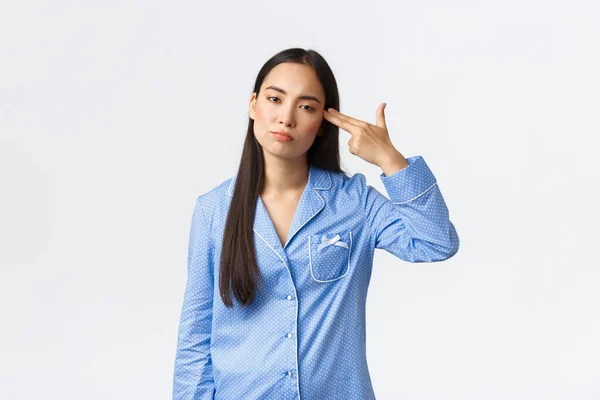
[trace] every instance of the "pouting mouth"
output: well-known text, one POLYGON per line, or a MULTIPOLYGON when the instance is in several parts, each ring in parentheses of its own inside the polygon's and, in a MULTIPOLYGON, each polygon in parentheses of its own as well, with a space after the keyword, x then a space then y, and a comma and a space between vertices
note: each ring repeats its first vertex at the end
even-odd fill
POLYGON ((287 137, 292 138, 290 134, 286 132, 282 131, 271 131, 272 133, 282 135, 287 137))

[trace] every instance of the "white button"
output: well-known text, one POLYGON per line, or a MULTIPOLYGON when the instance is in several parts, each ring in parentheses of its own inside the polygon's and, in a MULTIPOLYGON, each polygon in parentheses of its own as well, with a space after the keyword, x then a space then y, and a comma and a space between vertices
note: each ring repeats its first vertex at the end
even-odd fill
POLYGON ((290 371, 288 371, 287 374, 288 376, 292 376, 292 372, 290 371))
POLYGON ((289 300, 293 299, 292 298, 291 295, 288 295, 287 298, 289 300))
POLYGON ((292 336, 291 332, 290 334, 289 332, 287 335, 288 338, 291 338, 292 336))

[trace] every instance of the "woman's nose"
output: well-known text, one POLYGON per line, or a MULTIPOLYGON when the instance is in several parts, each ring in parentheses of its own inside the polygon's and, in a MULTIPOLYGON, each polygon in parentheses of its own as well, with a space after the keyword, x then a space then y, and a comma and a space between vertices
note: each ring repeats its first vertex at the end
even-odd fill
POLYGON ((284 108, 282 106, 280 118, 280 123, 284 124, 286 126, 292 126, 295 124, 295 120, 294 111, 291 107, 284 108))

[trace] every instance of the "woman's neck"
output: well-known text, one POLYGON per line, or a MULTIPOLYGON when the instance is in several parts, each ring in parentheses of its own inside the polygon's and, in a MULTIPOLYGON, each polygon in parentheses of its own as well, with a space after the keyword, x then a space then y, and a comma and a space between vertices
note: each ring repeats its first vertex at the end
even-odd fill
POLYGON ((308 182, 309 168, 305 157, 294 159, 285 159, 274 157, 265 157, 264 182, 263 189, 261 194, 283 194, 293 192, 302 192, 308 182))

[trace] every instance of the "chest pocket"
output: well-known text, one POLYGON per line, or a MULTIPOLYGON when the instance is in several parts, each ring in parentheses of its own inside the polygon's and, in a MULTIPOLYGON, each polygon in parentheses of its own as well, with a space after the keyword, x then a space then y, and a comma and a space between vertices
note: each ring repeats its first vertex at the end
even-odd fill
POLYGON ((352 231, 335 233, 315 235, 309 235, 308 239, 310 272, 313 279, 318 282, 330 282, 342 278, 347 275, 350 267, 350 259, 352 247, 352 231))

